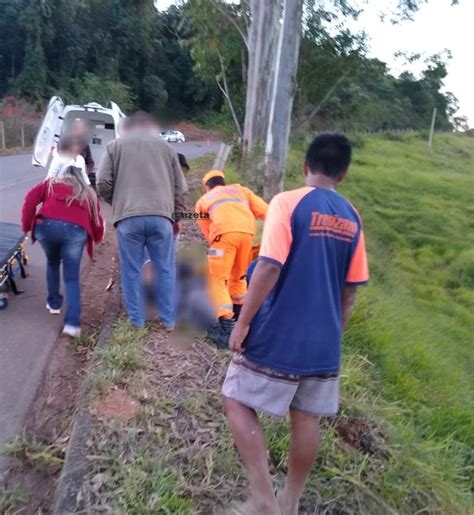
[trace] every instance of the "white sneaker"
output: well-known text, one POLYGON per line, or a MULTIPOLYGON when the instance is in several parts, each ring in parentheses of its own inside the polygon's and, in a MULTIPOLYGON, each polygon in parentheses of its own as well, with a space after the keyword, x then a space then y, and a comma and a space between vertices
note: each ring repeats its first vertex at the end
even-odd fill
POLYGON ((63 329, 63 333, 72 337, 79 338, 81 335, 81 328, 76 326, 68 325, 66 324, 63 329))
POLYGON ((46 305, 46 309, 48 310, 50 314, 57 315, 59 315, 61 313, 61 309, 60 308, 58 309, 51 308, 51 307, 48 302, 46 305))

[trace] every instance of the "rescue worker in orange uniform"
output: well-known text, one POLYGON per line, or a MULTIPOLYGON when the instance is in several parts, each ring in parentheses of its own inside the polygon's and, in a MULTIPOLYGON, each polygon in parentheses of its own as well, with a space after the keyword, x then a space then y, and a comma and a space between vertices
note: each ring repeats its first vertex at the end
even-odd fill
POLYGON ((218 322, 208 330, 208 337, 219 346, 227 346, 228 340, 247 293, 246 272, 251 261, 253 240, 256 233, 255 217, 264 220, 268 207, 267 203, 248 188, 237 184, 226 185, 224 173, 218 170, 211 170, 203 177, 203 185, 206 192, 196 203, 195 210, 199 215, 197 222, 209 245, 208 255, 210 294, 217 311, 218 322))

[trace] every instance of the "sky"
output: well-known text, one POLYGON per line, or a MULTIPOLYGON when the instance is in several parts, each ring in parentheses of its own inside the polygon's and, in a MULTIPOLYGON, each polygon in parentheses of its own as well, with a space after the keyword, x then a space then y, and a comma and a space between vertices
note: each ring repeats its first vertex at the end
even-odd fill
MULTIPOLYGON (((423 66, 423 59, 446 49, 451 50, 452 58, 448 64, 448 75, 445 80, 445 90, 453 93, 459 101, 459 110, 456 115, 467 115, 471 127, 474 127, 474 46, 472 42, 472 29, 474 25, 474 0, 459 0, 459 5, 451 6, 451 0, 431 0, 420 8, 412 21, 403 21, 395 25, 388 21, 382 22, 379 15, 392 13, 397 0, 359 0, 359 6, 365 9, 357 21, 349 21, 349 27, 357 31, 365 31, 369 38, 369 55, 380 59, 388 64, 392 73, 397 75, 405 70, 413 72, 417 77, 423 66), (422 57, 418 63, 407 64, 401 59, 393 56, 398 51, 404 51, 410 54, 421 53, 422 57)), ((171 0, 156 0, 156 4, 159 9, 165 9, 175 2, 171 0)))

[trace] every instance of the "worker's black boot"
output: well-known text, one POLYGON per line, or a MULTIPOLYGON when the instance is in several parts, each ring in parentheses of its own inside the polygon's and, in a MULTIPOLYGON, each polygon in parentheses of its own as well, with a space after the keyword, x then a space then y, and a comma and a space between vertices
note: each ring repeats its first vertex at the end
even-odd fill
POLYGON ((206 333, 207 338, 214 342, 218 337, 219 332, 220 330, 220 326, 219 319, 218 319, 207 328, 206 333))
POLYGON ((229 338, 231 333, 235 325, 235 319, 220 317, 218 323, 210 327, 207 332, 207 336, 217 347, 222 348, 228 348, 229 338))
POLYGON ((233 304, 234 320, 236 320, 237 321, 240 315, 241 310, 242 308, 242 304, 233 304))

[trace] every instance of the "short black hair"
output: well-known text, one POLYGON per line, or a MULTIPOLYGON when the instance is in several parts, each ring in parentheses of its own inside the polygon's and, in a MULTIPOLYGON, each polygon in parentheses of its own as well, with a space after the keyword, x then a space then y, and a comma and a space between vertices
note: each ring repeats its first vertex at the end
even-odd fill
POLYGON ((216 177, 213 177, 206 182, 206 186, 210 189, 211 189, 217 186, 226 185, 225 179, 223 177, 219 176, 214 176, 216 177))
POLYGON ((316 136, 309 146, 306 155, 305 162, 312 174, 321 173, 334 179, 338 179, 348 168, 351 162, 352 150, 351 144, 347 137, 341 134, 336 134, 326 133, 316 136))
POLYGON ((157 121, 153 115, 147 112, 143 111, 138 111, 130 117, 129 123, 131 124, 126 128, 145 127, 153 126, 157 125, 157 121))
POLYGON ((180 165, 183 168, 187 168, 188 172, 190 169, 190 167, 184 154, 180 153, 177 153, 180 165))

